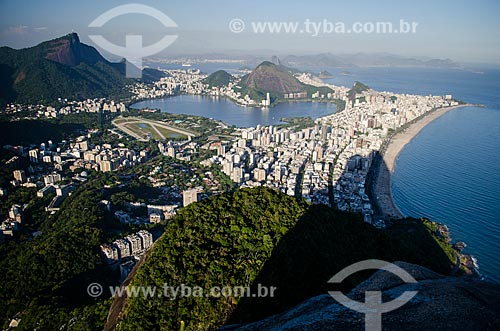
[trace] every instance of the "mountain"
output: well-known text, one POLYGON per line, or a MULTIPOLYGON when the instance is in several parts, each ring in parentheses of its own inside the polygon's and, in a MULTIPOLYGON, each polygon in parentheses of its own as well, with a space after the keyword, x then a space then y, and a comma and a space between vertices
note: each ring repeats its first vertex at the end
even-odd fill
MULTIPOLYGON (((318 91, 325 95, 334 91, 326 86, 318 87, 302 83, 293 74, 295 70, 280 64, 278 65, 269 61, 265 61, 260 64, 250 73, 242 77, 238 84, 239 90, 243 95, 248 94, 254 100, 258 101, 266 99, 267 92, 270 94, 271 104, 284 100, 284 94, 289 93, 299 93, 304 92, 307 96, 300 99, 310 98, 312 94, 318 91)), ((278 63, 281 61, 275 57, 274 60, 278 63)), ((338 104, 339 110, 343 108, 338 104)))
POLYGON ((348 61, 341 59, 337 56, 330 53, 321 53, 323 54, 312 55, 308 55, 300 56, 290 55, 283 58, 283 63, 289 66, 296 67, 306 67, 310 66, 323 67, 350 67, 355 66, 348 61))
MULTIPOLYGON (((135 330, 145 328, 155 330, 179 330, 181 321, 186 322, 186 330, 213 330, 225 324, 238 324, 256 321, 284 311, 310 298, 329 291, 327 280, 348 265, 365 259, 374 258, 390 261, 406 261, 420 265, 443 274, 450 274, 457 259, 446 237, 440 236, 437 224, 426 220, 403 219, 384 230, 378 229, 364 222, 359 215, 335 210, 323 205, 315 205, 268 188, 260 187, 243 189, 208 198, 181 209, 169 223, 163 234, 126 280, 125 285, 139 286, 188 285, 202 287, 205 294, 212 286, 249 286, 253 294, 261 286, 276 286, 274 297, 215 297, 195 296, 173 298, 161 296, 144 297, 140 296, 116 298, 111 306, 105 330, 135 330)), ((346 279, 341 290, 350 290, 369 277, 371 273, 362 272, 346 279)))
POLYGON ((253 89, 260 92, 273 92, 282 94, 300 92, 304 91, 304 87, 302 83, 295 78, 292 74, 281 67, 271 62, 265 61, 259 65, 249 74, 242 77, 241 84, 248 89, 253 89))
MULTIPOLYGON (((360 94, 370 89, 368 86, 356 80, 352 87, 347 93, 348 98, 352 103, 354 105, 356 99, 358 94, 360 94)), ((366 98, 362 97, 360 99, 362 100, 366 98)))
POLYGON ((380 66, 387 67, 427 67, 450 68, 457 68, 461 66, 449 59, 439 59, 419 58, 407 57, 386 53, 366 53, 346 54, 338 55, 330 53, 322 53, 322 54, 298 56, 292 55, 286 56, 281 63, 288 66, 297 67, 326 67, 335 68, 358 67, 376 67, 380 66))
POLYGON ((31 50, 37 51, 47 59, 58 63, 72 67, 75 67, 83 62, 88 64, 93 65, 99 62, 106 62, 106 60, 101 56, 97 50, 92 47, 81 43, 77 34, 75 33, 71 33, 66 36, 53 40, 41 43, 31 50))
POLYGON ((272 56, 271 61, 273 63, 279 66, 280 64, 281 66, 281 62, 280 59, 276 56, 272 56))
POLYGON ((348 92, 348 97, 351 101, 352 100, 356 97, 357 94, 361 94, 361 93, 370 89, 368 86, 356 80, 352 87, 348 92))
POLYGON ((231 82, 235 80, 235 79, 232 75, 227 72, 223 70, 219 70, 211 74, 206 78, 203 81, 203 83, 207 84, 211 87, 217 87, 226 86, 231 82))
POLYGON ((323 70, 325 71, 321 71, 318 76, 320 79, 324 79, 333 78, 333 76, 329 71, 323 70))
MULTIPOLYGON (((277 65, 269 61, 265 61, 260 64, 250 73, 242 77, 238 85, 241 88, 240 91, 243 95, 248 94, 252 99, 257 101, 266 99, 266 93, 270 93, 271 102, 273 103, 284 98, 284 93, 295 93, 306 92, 309 98, 313 92, 319 91, 324 94, 332 92, 331 88, 323 87, 316 87, 302 83, 295 77, 290 69, 282 65, 277 65)), ((280 61, 275 59, 276 62, 280 61)))
MULTIPOLYGON (((79 37, 75 32, 53 40, 44 42, 34 47, 17 50, 7 47, 0 47, 0 103, 10 102, 33 103, 43 102, 48 103, 52 102, 58 98, 78 99, 113 96, 124 96, 123 86, 134 81, 125 77, 125 62, 113 63, 108 61, 94 48, 80 42, 79 37)), ((145 72, 144 79, 150 79, 158 76, 158 71, 150 69, 145 72)))

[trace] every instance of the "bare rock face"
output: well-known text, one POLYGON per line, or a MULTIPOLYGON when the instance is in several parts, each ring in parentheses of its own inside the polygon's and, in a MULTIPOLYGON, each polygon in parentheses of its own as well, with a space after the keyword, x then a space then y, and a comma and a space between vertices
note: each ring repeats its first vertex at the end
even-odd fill
POLYGON ((73 67, 83 62, 90 64, 94 64, 99 61, 103 62, 107 62, 93 47, 80 43, 79 37, 75 32, 62 37, 48 42, 46 44, 47 49, 45 58, 49 60, 73 67))
MULTIPOLYGON (((418 291, 417 295, 405 305, 394 311, 382 315, 382 330, 389 330, 400 331, 405 330, 418 331, 423 330, 456 331, 463 330, 473 331, 500 330, 500 285, 471 277, 445 277, 421 266, 400 262, 395 263, 403 268, 418 281, 414 284, 406 284, 396 276, 384 271, 378 271, 348 294, 350 298, 360 302, 364 302, 366 291, 382 291, 383 302, 390 301, 398 297, 405 291, 418 291)), ((296 307, 284 313, 270 317, 264 320, 244 325, 232 325, 224 326, 221 330, 255 331, 270 330, 327 330, 346 331, 365 330, 364 321, 364 315, 349 309, 339 304, 330 295, 326 294, 308 300, 296 307)))

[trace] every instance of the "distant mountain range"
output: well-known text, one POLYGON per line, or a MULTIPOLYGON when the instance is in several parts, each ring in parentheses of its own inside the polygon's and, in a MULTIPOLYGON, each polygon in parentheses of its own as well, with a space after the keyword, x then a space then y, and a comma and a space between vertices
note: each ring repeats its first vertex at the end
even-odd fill
POLYGON ((280 61, 285 65, 296 67, 307 67, 311 66, 324 67, 374 67, 378 66, 395 67, 436 67, 457 68, 461 66, 449 59, 434 59, 405 57, 386 53, 363 53, 339 55, 335 55, 331 53, 323 53, 323 54, 299 56, 291 55, 285 57, 280 61))
POLYGON ((216 60, 221 62, 228 61, 241 61, 243 65, 247 66, 256 65, 262 62, 270 59, 274 63, 296 69, 303 69, 313 67, 332 68, 374 67, 417 67, 440 68, 462 68, 464 66, 449 59, 439 59, 423 57, 411 57, 403 56, 387 53, 368 53, 340 54, 326 53, 303 55, 281 55, 279 59, 276 55, 272 55, 272 51, 266 50, 261 55, 255 54, 227 54, 215 53, 194 55, 170 56, 160 59, 150 59, 147 61, 152 63, 166 61, 188 61, 192 63, 203 63, 216 60), (267 53, 271 55, 263 55, 267 53))
MULTIPOLYGON (((125 77, 125 61, 114 63, 108 61, 94 48, 80 42, 79 37, 75 32, 65 36, 52 40, 44 42, 34 47, 17 50, 7 47, 0 47, 0 104, 8 102, 37 103, 52 102, 58 98, 79 99, 98 97, 122 96, 126 93, 122 87, 134 81, 125 77)), ((164 75, 160 72, 152 69, 145 69, 143 77, 144 81, 158 79, 164 75)))
MULTIPOLYGON (((424 67, 447 68, 462 68, 462 65, 449 59, 439 59, 423 57, 413 57, 403 56, 387 53, 365 53, 343 54, 334 54, 329 52, 317 54, 304 55, 282 54, 279 59, 272 50, 264 50, 251 53, 231 53, 227 54, 217 53, 212 53, 192 55, 180 55, 167 58, 171 61, 180 61, 194 63, 204 63, 207 61, 241 61, 243 66, 249 66, 256 65, 271 58, 271 62, 291 68, 302 69, 314 67, 333 68, 372 67, 424 67)), ((147 61, 152 63, 165 61, 167 59, 152 58, 147 61)))

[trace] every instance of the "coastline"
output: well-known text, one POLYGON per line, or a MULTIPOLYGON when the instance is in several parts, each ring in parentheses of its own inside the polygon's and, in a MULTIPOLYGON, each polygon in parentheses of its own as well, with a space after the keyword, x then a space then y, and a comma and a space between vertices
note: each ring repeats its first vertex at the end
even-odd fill
POLYGON ((384 152, 379 156, 378 169, 375 169, 375 179, 373 189, 375 203, 377 204, 379 211, 381 217, 387 219, 398 219, 406 217, 397 206, 393 198, 391 187, 391 175, 394 169, 394 165, 398 155, 403 149, 423 128, 436 119, 448 112, 454 109, 474 105, 470 104, 463 104, 461 105, 452 106, 437 109, 426 114, 408 127, 404 131, 396 133, 389 141, 384 152))

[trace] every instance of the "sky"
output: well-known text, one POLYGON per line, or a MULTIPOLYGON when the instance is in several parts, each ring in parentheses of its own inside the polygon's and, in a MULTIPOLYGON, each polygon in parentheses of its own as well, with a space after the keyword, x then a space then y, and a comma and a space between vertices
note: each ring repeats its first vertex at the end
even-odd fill
POLYGON ((458 62, 500 64, 500 1, 493 0, 391 1, 335 1, 296 1, 266 0, 242 1, 238 0, 226 1, 176 1, 158 0, 140 1, 92 0, 82 1, 60 0, 0 0, 0 45, 16 48, 23 48, 76 31, 82 42, 96 46, 88 36, 99 34, 115 44, 124 45, 126 34, 138 34, 143 36, 143 44, 152 45, 166 35, 177 35, 176 41, 157 56, 216 53, 235 54, 265 54, 288 55, 316 54, 326 52, 337 54, 386 52, 404 56, 439 58, 449 58, 458 62), (129 14, 114 18, 101 27, 88 27, 93 20, 108 10, 127 3, 134 3, 148 5, 164 13, 176 23, 177 27, 165 27, 157 19, 141 14, 129 14), (343 25, 346 30, 352 28, 354 23, 368 24, 368 28, 378 22, 392 22, 394 30, 399 27, 400 20, 417 23, 415 33, 375 33, 363 30, 359 33, 333 33, 324 27, 329 23, 343 25), (257 32, 252 29, 259 24, 287 22, 299 24, 295 32, 257 32), (235 19, 244 21, 244 31, 235 33, 230 30, 230 22, 235 19))

